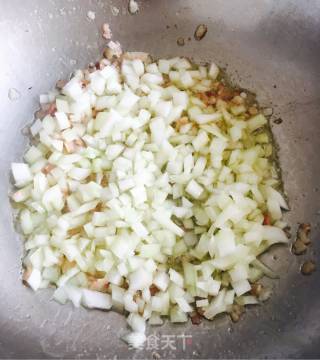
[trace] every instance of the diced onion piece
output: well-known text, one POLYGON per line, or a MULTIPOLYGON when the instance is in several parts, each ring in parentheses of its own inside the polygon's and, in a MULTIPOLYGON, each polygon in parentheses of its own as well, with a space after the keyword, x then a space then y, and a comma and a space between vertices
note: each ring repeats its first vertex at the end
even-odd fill
POLYGON ((152 274, 142 268, 140 268, 135 271, 129 274, 130 290, 134 291, 141 290, 150 286, 151 286, 152 282, 152 274))
POLYGON ((168 274, 162 271, 161 272, 157 272, 157 273, 154 277, 153 282, 160 290, 165 291, 167 290, 169 283, 169 278, 168 274))
POLYGON ((137 332, 144 333, 145 331, 146 326, 145 321, 140 315, 133 313, 131 313, 128 318, 127 321, 133 331, 137 332))
POLYGON ((193 117, 194 120, 199 124, 204 124, 221 120, 222 116, 223 115, 219 113, 205 114, 199 113, 201 114, 195 114, 193 117))
POLYGON ((251 118, 247 121, 247 125, 250 130, 253 131, 254 131, 263 126, 267 123, 267 121, 263 114, 259 114, 251 118))
POLYGON ((211 319, 218 314, 226 311, 226 306, 224 300, 226 294, 225 290, 223 290, 219 292, 218 296, 217 296, 212 300, 210 304, 207 308, 204 313, 204 316, 209 319, 211 319))
POLYGON ((32 270, 29 276, 26 280, 29 286, 35 291, 39 289, 42 281, 41 271, 38 269, 32 269, 32 270))
POLYGON ((196 199, 198 199, 201 195, 203 191, 203 189, 195 180, 191 180, 188 184, 185 190, 186 190, 186 192, 196 199))
POLYGON ((251 290, 251 287, 249 281, 245 279, 241 280, 235 282, 232 282, 232 286, 235 291, 236 295, 239 296, 240 296, 247 292, 251 290))
POLYGON ((22 187, 32 181, 32 174, 28 165, 24 163, 12 163, 11 166, 13 176, 15 181, 15 185, 18 187, 22 187))
POLYGON ((230 254, 234 252, 236 248, 235 241, 235 237, 233 231, 230 229, 221 229, 215 236, 215 240, 217 245, 217 249, 220 257, 223 257, 230 254))
POLYGON ((187 322, 188 318, 185 312, 183 312, 180 308, 176 306, 177 307, 172 307, 170 311, 170 321, 173 323, 178 323, 187 322))
POLYGON ((64 86, 63 91, 64 94, 70 96, 72 99, 77 100, 82 93, 82 88, 79 80, 75 77, 74 77, 64 86))
POLYGON ((215 63, 211 63, 209 70, 209 77, 213 79, 214 80, 216 79, 219 73, 219 69, 215 63))
POLYGON ((170 280, 176 284, 181 287, 183 287, 184 283, 184 281, 183 276, 179 274, 179 273, 172 269, 170 269, 169 272, 170 280))
POLYGON ((105 309, 106 310, 110 309, 112 305, 112 300, 110 295, 96 291, 91 290, 87 289, 82 289, 82 299, 83 305, 89 308, 105 309))
POLYGON ((193 309, 183 297, 179 297, 174 300, 177 302, 177 303, 179 307, 184 313, 193 311, 193 309))
POLYGON ((160 211, 156 211, 153 215, 153 218, 160 224, 165 228, 171 231, 177 235, 179 236, 183 236, 184 232, 181 228, 176 225, 171 219, 164 214, 159 212, 160 211))
POLYGON ((288 243, 289 240, 288 239, 284 231, 281 229, 274 226, 265 225, 264 227, 263 225, 263 234, 262 236, 264 240, 267 240, 270 245, 274 244, 275 243, 288 243))

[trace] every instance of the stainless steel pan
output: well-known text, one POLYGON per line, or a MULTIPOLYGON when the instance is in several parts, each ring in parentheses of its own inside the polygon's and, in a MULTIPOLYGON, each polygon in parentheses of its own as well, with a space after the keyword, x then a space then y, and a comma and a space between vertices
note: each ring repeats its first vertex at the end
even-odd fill
POLYGON ((258 0, 139 0, 140 12, 134 16, 127 14, 127 1, 81 0, 0 0, 0 71, 1 75, 0 166, 1 173, 0 190, 0 357, 38 358, 42 357, 127 358, 156 357, 157 353, 162 357, 191 358, 312 357, 320 357, 320 271, 304 278, 298 271, 303 259, 319 259, 320 162, 319 158, 320 144, 320 1, 258 0), (234 325, 225 317, 197 326, 165 326, 148 330, 160 338, 160 343, 138 351, 129 350, 119 338, 125 331, 125 321, 122 315, 61 306, 50 300, 52 291, 48 290, 35 293, 21 284, 20 268, 21 240, 14 230, 7 193, 10 183, 9 166, 12 161, 21 158, 27 140, 20 130, 32 121, 32 115, 37 107, 38 94, 51 88, 57 79, 67 77, 72 69, 83 66, 99 57, 103 47, 100 29, 103 22, 110 22, 114 36, 126 49, 147 51, 156 56, 185 55, 199 61, 214 60, 226 69, 233 79, 243 87, 257 92, 261 104, 274 107, 273 120, 280 117, 283 121, 281 125, 272 124, 273 132, 280 147, 279 153, 285 186, 290 199, 291 211, 287 216, 294 233, 298 222, 311 221, 313 245, 306 256, 297 259, 285 248, 275 249, 279 260, 268 257, 267 262, 282 275, 279 281, 273 282, 275 296, 262 307, 249 310, 241 322, 234 325), (192 34, 199 23, 208 25, 208 33, 202 41, 195 41, 192 34), (176 349, 163 348, 169 334, 176 349), (97 14, 95 21, 88 21, 86 15, 89 9, 97 14), (187 40, 185 46, 178 48, 176 40, 182 36, 187 40), (181 336, 192 336, 183 351, 181 336), (8 99, 9 88, 13 95, 8 99), (120 13, 115 17, 116 7, 120 13))

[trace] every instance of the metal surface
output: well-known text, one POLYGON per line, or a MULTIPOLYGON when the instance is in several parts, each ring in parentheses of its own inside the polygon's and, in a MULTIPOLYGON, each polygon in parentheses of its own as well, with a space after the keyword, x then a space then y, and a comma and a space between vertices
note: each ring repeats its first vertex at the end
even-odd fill
POLYGON ((0 0, 0 55, 1 75, 0 168, 2 175, 0 183, 0 285, 0 357, 38 358, 42 357, 129 358, 151 357, 154 350, 162 357, 190 358, 197 357, 205 358, 295 357, 320 357, 320 351, 320 271, 306 278, 299 274, 299 265, 307 258, 319 259, 319 240, 320 194, 318 190, 320 174, 319 150, 320 146, 320 62, 320 1, 234 0, 139 0, 140 12, 134 16, 127 14, 127 1, 0 0), (27 141, 20 130, 32 121, 32 114, 36 110, 38 95, 52 87, 57 79, 67 77, 70 71, 98 58, 103 46, 100 29, 103 22, 109 22, 115 37, 126 49, 147 51, 156 56, 187 55, 198 61, 214 60, 225 68, 237 83, 257 93, 261 103, 275 108, 274 118, 281 116, 283 124, 271 126, 280 147, 280 159, 286 189, 290 199, 291 211, 286 217, 295 232, 298 222, 308 221, 312 223, 313 246, 303 258, 293 257, 286 248, 277 249, 278 260, 269 257, 268 262, 281 273, 281 279, 273 283, 275 296, 262 307, 248 310, 241 323, 233 324, 225 317, 198 326, 186 325, 149 328, 148 332, 162 335, 159 349, 130 350, 118 337, 126 332, 124 319, 120 314, 75 309, 70 305, 62 306, 50 300, 52 291, 48 290, 34 293, 22 285, 20 274, 21 240, 13 229, 11 212, 7 195, 10 184, 9 168, 11 161, 20 159, 27 141), (181 338, 174 337, 176 350, 164 349, 165 335, 183 335, 192 335, 184 352, 181 338), (208 25, 208 33, 201 42, 193 40, 193 31, 200 22, 208 25), (176 41, 179 36, 186 37, 186 46, 178 47, 176 41), (86 16, 88 10, 96 12, 96 19, 89 22, 86 16), (10 87, 18 90, 12 101, 7 97, 10 87), (116 7, 120 13, 115 17, 116 7))

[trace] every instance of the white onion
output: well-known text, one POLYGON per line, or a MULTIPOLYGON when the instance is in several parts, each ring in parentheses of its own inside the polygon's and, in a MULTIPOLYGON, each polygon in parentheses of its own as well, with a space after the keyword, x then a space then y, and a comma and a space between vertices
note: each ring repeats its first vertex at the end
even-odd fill
POLYGON ((191 180, 187 186, 185 191, 195 198, 199 198, 203 191, 203 189, 195 180, 191 180))
POLYGON ((112 303, 111 297, 109 294, 105 294, 97 291, 93 291, 88 289, 82 289, 82 301, 84 305, 85 306, 89 308, 107 309, 111 309, 112 303))
POLYGON ((31 272, 27 280, 27 282, 34 291, 38 290, 40 287, 42 279, 41 275, 41 271, 35 268, 31 271, 31 272))
POLYGON ((28 165, 24 163, 12 163, 11 166, 12 174, 14 178, 16 187, 22 187, 32 181, 33 177, 31 173, 30 169, 28 165))
MULTIPOLYGON (((147 53, 129 53, 111 64, 106 60, 98 71, 77 71, 61 92, 55 91, 40 96, 43 108, 48 109, 43 120, 37 119, 30 129, 35 139, 23 157, 27 163, 12 163, 12 173, 16 188, 11 197, 18 205, 18 222, 26 239, 25 280, 33 290, 55 285, 54 299, 62 303, 70 301, 77 307, 82 305, 88 308, 125 310, 129 312, 128 323, 133 331, 123 339, 135 348, 144 345, 146 323, 161 325, 165 316, 175 323, 187 322, 189 313, 197 307, 204 309, 204 316, 209 319, 229 310, 233 303, 246 305, 259 303, 255 296, 246 294, 251 290, 251 284, 264 274, 271 277, 278 276, 256 257, 272 245, 289 242, 283 230, 286 225, 282 220, 282 209, 288 210, 288 204, 278 189, 280 182, 272 162, 270 138, 264 128, 267 121, 262 113, 249 117, 247 96, 235 96, 232 101, 221 100, 219 92, 214 98, 209 94, 220 80, 219 68, 213 63, 208 66, 196 66, 184 58, 162 59, 152 63, 147 53), (271 218, 271 225, 263 225, 265 215, 271 218)), ((121 54, 120 43, 110 41, 107 46, 116 57, 121 54)))

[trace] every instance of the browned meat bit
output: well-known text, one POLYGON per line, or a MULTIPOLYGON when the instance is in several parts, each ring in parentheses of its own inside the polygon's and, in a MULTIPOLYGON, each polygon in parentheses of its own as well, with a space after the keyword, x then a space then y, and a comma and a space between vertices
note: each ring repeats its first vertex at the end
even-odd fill
POLYGON ((205 94, 207 93, 201 92, 197 94, 197 96, 206 106, 207 104, 209 99, 207 95, 205 94))
POLYGON ((188 117, 184 116, 185 117, 182 117, 175 122, 175 127, 176 131, 180 131, 180 128, 184 125, 186 125, 189 121, 188 117))
POLYGON ((67 204, 65 204, 61 211, 63 213, 61 214, 65 214, 69 212, 70 212, 70 210, 67 204))
POLYGON ((99 202, 93 210, 95 212, 101 212, 103 208, 103 206, 102 202, 99 202))
POLYGON ((70 262, 66 257, 63 257, 62 261, 61 268, 62 273, 65 273, 66 272, 77 265, 75 261, 70 262))
POLYGON ((103 187, 109 186, 108 185, 108 177, 106 175, 102 175, 104 176, 102 177, 100 185, 103 187))
POLYGON ((232 307, 230 314, 230 316, 233 322, 237 322, 241 319, 240 318, 244 311, 244 307, 240 305, 236 304, 233 304, 232 307))
POLYGON ((263 288, 261 284, 259 283, 255 283, 251 285, 251 291, 250 291, 253 296, 259 297, 261 294, 263 290, 263 288))
POLYGON ((41 169, 42 173, 46 175, 50 173, 55 167, 53 164, 48 163, 46 166, 41 169))
POLYGON ((207 26, 203 24, 200 24, 196 29, 194 34, 194 38, 198 41, 202 40, 206 34, 208 29, 207 30, 207 26))
POLYGON ((94 173, 92 173, 86 178, 87 182, 96 181, 96 174, 94 173))
POLYGON ((292 248, 292 252, 296 255, 300 255, 304 253, 305 253, 306 249, 307 251, 307 246, 300 240, 298 239, 293 243, 292 248))
POLYGON ((99 111, 94 108, 93 110, 92 108, 92 118, 94 118, 95 119, 99 111))
POLYGON ((237 96, 237 91, 236 93, 233 89, 229 88, 223 84, 220 84, 218 90, 218 98, 221 99, 225 101, 229 101, 233 99, 236 94, 237 96))
POLYGON ((171 79, 164 79, 164 81, 162 85, 165 89, 166 88, 172 85, 171 81, 169 80, 171 79))
POLYGON ((314 261, 310 260, 307 260, 301 267, 301 273, 304 275, 309 275, 315 271, 316 270, 316 266, 314 261))
POLYGON ((201 92, 197 94, 197 96, 206 106, 213 105, 217 102, 216 101, 215 93, 211 91, 207 91, 205 92, 201 92))
POLYGON ((189 314, 191 321, 193 325, 197 325, 201 324, 202 320, 202 319, 201 315, 197 312, 193 312, 189 314))
POLYGON ((185 45, 185 41, 183 37, 179 37, 177 40, 177 44, 180 46, 184 46, 185 45))
POLYGON ((300 255, 304 253, 307 249, 307 246, 310 245, 311 241, 309 237, 309 236, 311 229, 311 225, 307 223, 304 223, 300 224, 297 232, 297 236, 296 240, 293 244, 292 246, 292 250, 295 255, 300 255))
POLYGON ((272 293, 272 290, 263 286, 259 283, 255 283, 251 285, 251 289, 250 293, 254 296, 260 301, 264 301, 263 302, 269 299, 272 293))
POLYGON ((126 291, 129 287, 129 284, 127 280, 124 280, 123 285, 122 283, 122 288, 126 289, 126 291))
POLYGON ((73 236, 78 234, 81 233, 82 229, 82 226, 74 228, 68 230, 68 234, 69 236, 73 236))
POLYGON ((300 223, 297 234, 297 239, 301 240, 305 245, 309 245, 311 242, 309 236, 311 229, 311 225, 308 223, 302 223, 301 225, 300 223))
POLYGON ((153 296, 160 291, 157 287, 156 285, 152 284, 149 289, 150 291, 151 296, 153 296))

